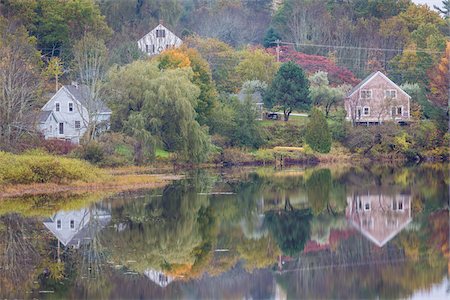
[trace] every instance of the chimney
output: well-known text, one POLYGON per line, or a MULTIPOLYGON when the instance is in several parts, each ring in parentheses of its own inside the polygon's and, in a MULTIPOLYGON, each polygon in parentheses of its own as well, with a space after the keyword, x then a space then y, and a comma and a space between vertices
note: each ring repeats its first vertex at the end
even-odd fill
POLYGON ((160 19, 159 22, 160 25, 163 25, 164 21, 163 23, 163 19, 160 19))
POLYGON ((75 86, 75 88, 78 88, 78 82, 76 81, 72 81, 71 85, 75 86))

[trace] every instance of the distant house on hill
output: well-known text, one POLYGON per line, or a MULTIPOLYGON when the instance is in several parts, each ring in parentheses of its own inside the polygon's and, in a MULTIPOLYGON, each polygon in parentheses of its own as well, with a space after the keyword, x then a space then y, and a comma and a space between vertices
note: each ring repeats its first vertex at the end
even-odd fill
POLYGON ((160 23, 160 24, 144 36, 137 42, 139 49, 145 53, 149 56, 155 55, 159 54, 166 49, 179 47, 182 43, 182 40, 172 32, 160 23))
POLYGON ((250 99, 251 103, 253 104, 255 109, 257 113, 257 120, 262 120, 263 118, 263 104, 264 106, 262 94, 258 91, 256 91, 252 93, 241 90, 242 91, 238 94, 233 94, 232 96, 236 97, 241 103, 243 103, 248 99, 250 99))
POLYGON ((410 101, 411 97, 396 84, 381 72, 378 71, 371 74, 352 89, 347 95, 344 102, 346 113, 347 111, 346 119, 355 123, 379 124, 385 121, 393 121, 403 123, 410 120, 410 101))
POLYGON ((42 108, 39 117, 38 129, 43 133, 45 139, 62 139, 70 141, 73 143, 78 144, 81 138, 86 131, 89 125, 89 110, 93 111, 91 115, 97 124, 100 131, 109 128, 109 120, 111 115, 111 111, 103 102, 89 103, 89 88, 85 85, 79 85, 75 82, 70 85, 66 85, 60 88, 42 108))

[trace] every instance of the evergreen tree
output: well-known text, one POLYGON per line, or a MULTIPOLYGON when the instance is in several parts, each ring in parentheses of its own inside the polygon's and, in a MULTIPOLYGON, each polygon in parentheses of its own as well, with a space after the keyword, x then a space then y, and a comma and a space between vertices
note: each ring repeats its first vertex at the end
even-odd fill
POLYGON ((328 153, 331 149, 331 142, 332 144, 331 134, 325 117, 323 113, 317 108, 313 108, 311 113, 309 122, 307 126, 306 133, 306 142, 312 149, 321 153, 328 153))
POLYGON ((283 63, 275 76, 269 89, 265 97, 264 101, 267 107, 279 106, 283 110, 284 116, 284 120, 288 122, 289 116, 294 109, 309 110, 311 102, 309 95, 309 82, 303 70, 298 65, 293 62, 283 63))
POLYGON ((277 40, 281 40, 281 35, 272 27, 270 27, 267 31, 264 38, 263 46, 266 48, 274 47, 277 44, 275 43, 277 40))

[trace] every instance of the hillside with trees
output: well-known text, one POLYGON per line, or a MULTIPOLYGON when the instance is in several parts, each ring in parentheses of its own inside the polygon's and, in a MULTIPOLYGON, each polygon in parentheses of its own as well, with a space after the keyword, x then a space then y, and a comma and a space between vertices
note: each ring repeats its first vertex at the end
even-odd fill
POLYGON ((375 159, 402 160, 447 159, 450 136, 448 132, 449 108, 448 99, 450 42, 448 0, 437 8, 415 4, 409 0, 354 0, 350 1, 268 0, 29 0, 5 0, 0 2, 0 150, 18 153, 31 149, 44 148, 55 154, 67 154, 106 166, 150 163, 156 160, 181 163, 220 163, 275 162, 280 155, 294 162, 328 159, 322 152, 343 158, 353 155, 375 159), (373 71, 382 71, 411 96, 411 123, 404 127, 391 122, 378 126, 353 126, 345 120, 343 100, 347 92, 373 71), (65 141, 59 141, 51 148, 36 128, 41 108, 57 89, 72 82, 88 87, 90 91, 86 101, 88 114, 82 118, 88 130, 77 147, 68 147, 65 141), (183 40, 183 46, 149 57, 138 49, 137 41, 161 22, 183 40), (96 119, 103 100, 112 111, 110 129, 99 135, 96 119), (260 114, 255 107, 255 95, 260 95, 266 111, 273 117, 278 113, 284 121, 258 120, 260 114), (316 145, 321 138, 326 137, 326 146, 316 145), (294 147, 295 151, 278 150, 282 147, 294 147))

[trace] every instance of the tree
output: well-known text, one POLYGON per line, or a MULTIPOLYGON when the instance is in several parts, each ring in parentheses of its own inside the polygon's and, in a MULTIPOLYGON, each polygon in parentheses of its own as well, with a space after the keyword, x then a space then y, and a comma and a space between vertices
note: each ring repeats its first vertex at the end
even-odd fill
POLYGON ((307 125, 305 137, 307 143, 312 149, 321 153, 328 153, 331 149, 331 142, 332 144, 331 134, 328 127, 327 121, 323 113, 317 108, 313 108, 311 112, 310 119, 307 125))
POLYGON ((212 112, 217 106, 217 92, 213 82, 210 67, 207 62, 196 49, 186 47, 185 45, 180 48, 167 50, 162 53, 158 58, 160 62, 159 67, 164 69, 171 68, 180 68, 187 67, 193 70, 192 82, 200 88, 200 94, 195 109, 197 114, 195 119, 202 125, 210 125, 210 121, 212 112))
POLYGON ((447 42, 447 44, 444 56, 441 59, 438 65, 431 69, 428 73, 430 83, 429 85, 430 93, 428 99, 434 104, 440 108, 444 110, 448 111, 449 107, 449 88, 450 72, 449 68, 450 52, 450 42, 447 42))
POLYGON ((210 141, 206 128, 201 127, 195 119, 195 108, 197 104, 200 90, 192 81, 193 72, 190 68, 169 69, 161 71, 156 61, 138 61, 109 72, 107 88, 111 107, 113 113, 111 119, 111 126, 114 131, 127 131, 125 124, 133 114, 141 114, 140 120, 145 120, 144 128, 151 135, 151 139, 157 146, 161 146, 168 151, 174 151, 184 160, 195 163, 204 161, 208 156, 210 148, 210 141))
POLYGON ((60 58, 56 56, 51 58, 45 70, 44 71, 44 76, 55 79, 55 92, 57 92, 59 88, 59 76, 63 74, 63 67, 62 62, 60 58))
POLYGON ((83 123, 86 128, 86 141, 89 142, 93 140, 97 131, 97 127, 100 122, 99 117, 99 113, 103 107, 102 99, 104 95, 103 86, 106 74, 108 63, 108 52, 103 40, 99 39, 91 34, 87 34, 74 45, 74 58, 76 74, 76 78, 85 88, 80 89, 86 102, 82 104, 87 109, 87 114, 83 114, 81 105, 76 105, 81 114, 83 123))
POLYGON ((216 84, 217 89, 219 92, 230 93, 236 93, 240 86, 239 79, 235 71, 235 69, 239 62, 237 55, 233 48, 227 44, 217 39, 211 38, 203 38, 196 36, 192 36, 187 38, 184 42, 185 45, 190 48, 195 48, 208 63, 212 72, 212 78, 216 84))
POLYGON ((285 255, 292 256, 298 255, 304 248, 310 236, 310 231, 312 215, 310 209, 296 210, 290 208, 283 211, 270 211, 266 213, 265 222, 269 229, 273 238, 275 238, 279 248, 285 255))
POLYGON ((322 106, 325 110, 325 115, 327 119, 329 114, 329 113, 333 107, 339 106, 343 101, 345 95, 348 90, 350 90, 350 85, 343 85, 338 87, 334 87, 330 86, 328 79, 328 73, 320 71, 309 77, 310 84, 310 97, 314 105, 322 106))
POLYGON ((268 90, 266 97, 264 99, 265 103, 268 107, 272 107, 276 105, 282 108, 284 115, 284 120, 288 121, 290 114, 294 109, 309 110, 311 102, 309 95, 309 82, 301 68, 293 62, 289 62, 281 65, 281 66, 268 90))
POLYGON ((281 40, 281 35, 272 27, 270 27, 266 33, 264 39, 263 46, 266 48, 276 47, 276 42, 277 40, 281 40))
POLYGON ((244 146, 252 148, 257 148, 263 144, 263 141, 257 121, 257 114, 254 103, 251 98, 253 94, 247 94, 243 102, 236 100, 233 105, 234 111, 233 126, 234 128, 231 134, 232 140, 232 144, 236 146, 244 146))
POLYGON ((40 83, 39 75, 41 71, 40 68, 40 54, 35 47, 35 39, 29 37, 25 29, 14 22, 8 22, 0 16, 0 89, 2 92, 0 94, 0 149, 11 149, 22 135, 23 133, 34 131, 32 112, 36 105, 40 83))
POLYGON ((252 49, 248 48, 239 52, 242 57, 241 61, 236 67, 236 72, 239 76, 242 82, 250 80, 257 80, 270 84, 278 69, 279 65, 276 61, 274 57, 266 52, 262 49, 252 49))

